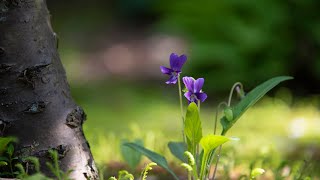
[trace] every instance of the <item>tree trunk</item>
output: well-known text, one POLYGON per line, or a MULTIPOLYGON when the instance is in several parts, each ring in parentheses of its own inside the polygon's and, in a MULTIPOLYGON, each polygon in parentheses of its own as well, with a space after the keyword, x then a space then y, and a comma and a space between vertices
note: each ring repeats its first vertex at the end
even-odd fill
POLYGON ((46 6, 45 0, 0 0, 0 136, 14 136, 18 138, 19 142, 16 148, 16 153, 19 157, 30 156, 35 156, 39 158, 41 163, 41 171, 46 174, 51 175, 45 164, 46 161, 50 161, 48 154, 48 150, 55 149, 59 152, 59 161, 61 169, 65 171, 72 169, 71 177, 78 180, 85 179, 98 179, 97 171, 89 147, 82 130, 82 124, 85 119, 85 115, 81 107, 76 105, 71 96, 64 69, 61 63, 57 50, 57 36, 53 31, 50 24, 50 15, 46 6))

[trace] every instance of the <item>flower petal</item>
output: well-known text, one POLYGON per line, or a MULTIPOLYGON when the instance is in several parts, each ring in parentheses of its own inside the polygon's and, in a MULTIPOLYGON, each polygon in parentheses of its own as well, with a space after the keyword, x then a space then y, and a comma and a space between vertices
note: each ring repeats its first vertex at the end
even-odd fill
POLYGON ((183 77, 183 82, 188 90, 188 91, 193 92, 194 90, 194 79, 191 77, 183 77))
POLYGON ((165 82, 167 83, 165 84, 176 84, 177 82, 177 76, 173 75, 171 75, 169 80, 165 82))
POLYGON ((203 86, 204 82, 204 78, 199 78, 195 81, 194 86, 194 93, 199 93, 201 90, 203 86))
POLYGON ((181 55, 181 56, 177 58, 171 67, 174 71, 181 71, 182 67, 186 61, 187 60, 187 56, 185 55, 181 55))
POLYGON ((196 95, 198 99, 202 102, 204 102, 207 98, 207 94, 205 93, 197 93, 196 95))
POLYGON ((160 66, 161 72, 164 74, 172 75, 170 74, 174 71, 173 70, 164 66, 160 66))
POLYGON ((184 94, 184 95, 190 103, 191 100, 191 96, 193 93, 189 91, 184 94))
POLYGON ((178 54, 174 53, 171 53, 170 58, 170 66, 173 70, 173 68, 176 64, 176 63, 179 59, 179 58, 178 54))

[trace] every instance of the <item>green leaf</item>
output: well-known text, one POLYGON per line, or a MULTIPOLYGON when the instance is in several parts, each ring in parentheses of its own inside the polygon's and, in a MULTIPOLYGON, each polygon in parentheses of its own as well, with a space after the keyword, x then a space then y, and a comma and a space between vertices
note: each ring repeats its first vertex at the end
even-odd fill
POLYGON ((11 142, 17 142, 17 138, 13 137, 0 137, 0 157, 7 148, 7 145, 11 142))
POLYGON ((210 157, 210 153, 216 148, 221 145, 230 140, 231 139, 224 136, 209 134, 201 139, 200 144, 202 146, 203 150, 203 155, 201 163, 200 174, 200 179, 204 179, 204 177, 208 175, 206 175, 207 171, 207 167, 206 165, 211 161, 209 157, 210 157))
POLYGON ((40 163, 38 158, 37 157, 29 156, 27 157, 26 157, 22 160, 25 162, 29 161, 30 162, 34 165, 34 167, 35 171, 39 173, 40 171, 40 163))
MULTIPOLYGON (((133 149, 123 145, 123 144, 128 143, 128 140, 124 139, 122 140, 121 141, 121 152, 123 159, 124 157, 125 162, 127 162, 129 166, 132 170, 136 168, 139 163, 140 163, 141 157, 142 156, 140 152, 133 150, 133 149)), ((143 141, 141 139, 138 139, 134 140, 134 143, 139 144, 141 146, 143 146, 143 141)))
POLYGON ((184 152, 187 151, 187 147, 185 143, 183 142, 169 142, 168 145, 169 148, 171 153, 176 157, 183 162, 187 162, 187 158, 184 156, 184 152))
POLYGON ((195 152, 196 145, 199 143, 202 137, 202 130, 201 123, 200 119, 197 105, 193 102, 191 103, 190 103, 187 109, 186 117, 185 121, 185 125, 184 130, 185 134, 189 140, 188 143, 188 150, 193 153, 194 152, 195 152))
POLYGON ((293 79, 292 77, 288 76, 280 76, 268 80, 258 86, 248 93, 237 105, 232 108, 233 115, 233 119, 232 121, 228 121, 227 117, 224 115, 221 119, 221 123, 223 127, 222 135, 225 135, 226 133, 233 125, 242 115, 246 110, 252 106, 260 99, 269 91, 281 82, 287 80, 293 79))
POLYGON ((230 138, 225 137, 227 136, 223 136, 210 134, 206 136, 201 139, 200 144, 202 147, 204 151, 204 153, 212 151, 212 150, 221 145, 230 140, 230 138))
POLYGON ((0 167, 3 166, 5 166, 9 164, 5 161, 0 161, 0 167))
POLYGON ((163 156, 159 154, 149 150, 138 144, 132 143, 125 143, 124 145, 129 147, 141 153, 147 157, 152 161, 156 163, 163 168, 169 172, 175 179, 179 180, 179 179, 175 173, 169 168, 167 161, 163 156))
POLYGON ((11 157, 12 157, 14 151, 14 147, 13 144, 9 144, 7 148, 7 152, 10 158, 11 157))
POLYGON ((15 167, 19 170, 17 175, 19 175, 17 177, 21 179, 22 179, 27 176, 27 174, 25 170, 23 165, 21 163, 17 163, 16 165, 15 163, 15 167))

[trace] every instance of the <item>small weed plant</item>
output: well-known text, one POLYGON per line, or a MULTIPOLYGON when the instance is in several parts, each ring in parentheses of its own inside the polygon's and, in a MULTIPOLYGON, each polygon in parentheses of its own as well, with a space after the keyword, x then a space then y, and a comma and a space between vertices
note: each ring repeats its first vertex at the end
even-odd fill
MULTIPOLYGON (((245 93, 243 86, 240 82, 235 83, 232 87, 230 91, 229 97, 227 102, 221 102, 216 109, 214 123, 214 127, 211 134, 203 135, 200 114, 200 108, 208 97, 206 93, 202 89, 204 85, 204 78, 195 78, 186 76, 181 78, 182 69, 187 60, 187 55, 179 55, 172 53, 169 59, 171 67, 159 66, 162 73, 170 77, 165 83, 169 85, 177 85, 180 105, 181 117, 181 131, 182 137, 180 142, 169 142, 168 146, 172 154, 182 161, 181 166, 186 169, 188 175, 187 179, 202 180, 215 179, 223 144, 231 140, 236 140, 238 139, 226 136, 227 133, 245 112, 259 100, 268 92, 280 83, 294 78, 287 76, 281 76, 272 78, 259 85, 248 93, 245 93), (222 131, 217 133, 218 119, 218 114, 220 110, 224 113, 220 120, 220 124, 222 127, 222 131), (237 104, 232 103, 234 91, 240 99, 237 104), (183 100, 183 95, 186 99, 188 105, 185 112, 183 100), (181 87, 181 79, 185 87, 181 87), (210 167, 214 164, 214 168, 210 167)), ((131 142, 127 142, 122 145, 129 147, 145 156, 166 170, 172 175, 174 179, 180 179, 170 168, 165 157, 142 146, 141 143, 131 142)), ((254 179, 265 172, 265 170, 255 166, 251 171, 249 175, 242 176, 243 179, 254 179)))

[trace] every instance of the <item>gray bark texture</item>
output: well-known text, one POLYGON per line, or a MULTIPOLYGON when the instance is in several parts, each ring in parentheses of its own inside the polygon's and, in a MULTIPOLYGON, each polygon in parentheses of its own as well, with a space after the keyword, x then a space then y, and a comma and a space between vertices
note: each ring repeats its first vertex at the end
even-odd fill
POLYGON ((51 160, 48 154, 48 150, 53 149, 57 150, 59 154, 59 161, 61 169, 65 171, 72 169, 71 178, 79 180, 84 179, 98 179, 98 173, 88 143, 83 135, 82 125, 85 119, 85 114, 81 107, 77 106, 71 97, 68 83, 67 83, 65 71, 61 63, 57 50, 57 37, 51 27, 49 10, 48 12, 45 0, 0 0, 0 136, 16 136, 19 140, 16 149, 16 155, 20 157, 31 156, 35 156, 39 158, 41 163, 41 171, 50 176, 50 172, 44 163, 51 160))

